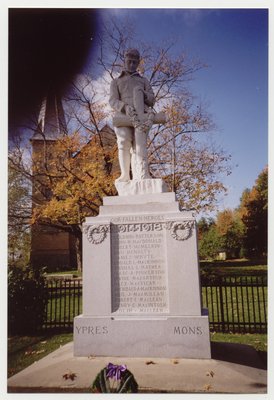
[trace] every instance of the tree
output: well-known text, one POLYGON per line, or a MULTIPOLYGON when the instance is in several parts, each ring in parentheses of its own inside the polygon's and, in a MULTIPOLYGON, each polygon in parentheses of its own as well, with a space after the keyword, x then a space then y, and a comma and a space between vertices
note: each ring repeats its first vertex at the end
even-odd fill
POLYGON ((208 231, 204 234, 199 242, 199 256, 203 259, 215 259, 217 255, 223 247, 223 239, 216 229, 216 225, 215 223, 210 226, 210 227, 208 231))
POLYGON ((213 218, 207 218, 203 217, 198 221, 197 225, 198 229, 198 240, 201 240, 206 233, 208 232, 212 225, 215 225, 215 222, 213 218))
POLYGON ((30 251, 30 229, 29 229, 31 214, 31 205, 30 186, 28 180, 25 178, 20 169, 18 170, 14 167, 19 164, 22 155, 17 149, 15 149, 9 153, 8 172, 8 248, 8 265, 14 267, 24 267, 29 263, 30 251))
POLYGON ((230 168, 227 163, 230 159, 223 150, 217 148, 203 137, 213 126, 212 122, 202 107, 195 107, 191 106, 186 110, 185 103, 177 101, 165 107, 166 114, 169 118, 167 124, 155 129, 152 133, 152 138, 149 144, 149 150, 151 169, 156 177, 162 176, 168 184, 171 190, 176 192, 177 197, 183 208, 194 209, 198 212, 203 211, 214 211, 219 194, 226 191, 221 179, 222 174, 230 174, 230 168))
MULTIPOLYGON (((114 159, 117 150, 115 146, 108 147, 104 140, 94 135, 92 142, 85 145, 81 144, 81 136, 76 133, 58 140, 55 144, 55 152, 60 155, 56 161, 55 157, 49 160, 47 164, 47 169, 44 176, 43 189, 48 188, 49 197, 46 202, 36 202, 32 218, 32 223, 52 225, 72 233, 76 240, 75 244, 77 249, 78 265, 79 270, 81 266, 81 241, 82 233, 81 226, 87 216, 93 216, 97 215, 104 196, 109 196, 117 194, 113 183, 115 178, 115 173, 112 168, 115 163, 114 159)), ((39 176, 42 170, 39 168, 39 176)), ((42 185, 38 184, 40 190, 42 185)))
MULTIPOLYGON (((222 174, 229 174, 231 169, 228 163, 230 158, 224 151, 213 146, 205 137, 214 127, 211 117, 206 110, 203 104, 197 104, 187 88, 187 84, 195 72, 205 66, 200 61, 190 60, 184 54, 172 55, 172 44, 159 47, 140 44, 137 37, 133 35, 130 25, 118 26, 114 21, 105 28, 100 50, 98 63, 101 74, 100 85, 104 88, 104 81, 108 91, 110 81, 115 77, 123 64, 124 50, 128 47, 138 47, 142 55, 140 69, 149 79, 154 90, 159 107, 164 108, 168 118, 167 124, 162 126, 154 126, 149 135, 148 142, 150 169, 153 177, 162 177, 167 183, 170 189, 175 191, 182 207, 205 211, 214 209, 218 195, 226 190, 220 178, 222 174)), ((65 100, 65 107, 67 114, 67 120, 74 133, 55 143, 54 154, 51 146, 45 143, 45 153, 38 159, 33 160, 34 170, 21 159, 14 169, 22 171, 24 175, 33 185, 33 208, 32 224, 44 224, 71 232, 75 236, 80 266, 81 224, 87 215, 96 215, 102 202, 102 197, 117 194, 113 184, 116 174, 117 156, 113 138, 111 145, 102 139, 101 129, 109 119, 111 114, 106 102, 107 94, 101 99, 98 95, 98 82, 91 76, 82 76, 72 84, 65 100)))
POLYGON ((149 80, 156 96, 156 104, 158 108, 163 108, 167 116, 168 121, 165 125, 155 126, 150 130, 148 142, 148 150, 150 169, 153 176, 163 178, 171 190, 176 192, 177 198, 180 202, 182 207, 195 209, 197 211, 212 211, 216 205, 218 196, 227 190, 222 182, 222 174, 231 174, 231 169, 229 164, 230 158, 223 150, 214 145, 212 140, 208 140, 208 134, 214 130, 215 126, 204 104, 196 102, 188 87, 189 81, 193 79, 193 75, 207 65, 198 60, 191 59, 184 53, 174 55, 173 51, 174 43, 168 43, 158 46, 147 43, 143 44, 133 30, 134 23, 119 26, 112 19, 105 28, 102 36, 99 63, 104 72, 104 78, 107 85, 119 73, 124 62, 124 50, 129 47, 137 47, 141 53, 141 61, 139 69, 149 80))
POLYGON ((259 175, 254 185, 251 190, 247 190, 243 193, 239 210, 245 228, 244 243, 248 256, 253 257, 267 256, 267 231, 268 209, 268 167, 266 167, 259 175))
POLYGON ((228 257, 232 258, 239 257, 242 252, 243 243, 244 227, 239 214, 237 210, 226 209, 217 214, 216 223, 216 228, 219 234, 222 239, 223 249, 227 253, 228 257))
POLYGON ((243 251, 243 246, 244 226, 241 220, 238 210, 226 209, 217 213, 215 220, 212 218, 208 219, 202 218, 198 223, 198 236, 200 243, 200 248, 199 253, 202 258, 215 258, 220 251, 225 251, 228 258, 233 258, 241 256, 243 251))
POLYGON ((29 221, 32 225, 49 226, 71 233, 75 239, 78 269, 81 269, 81 254, 82 224, 87 216, 94 216, 98 214, 99 207, 102 203, 103 196, 111 196, 117 193, 113 183, 118 174, 116 163, 116 150, 114 134, 107 131, 94 136, 89 143, 85 142, 79 133, 68 135, 56 140, 53 145, 45 142, 44 152, 33 153, 30 161, 20 157, 13 161, 13 169, 19 171, 32 185, 32 214, 29 221))

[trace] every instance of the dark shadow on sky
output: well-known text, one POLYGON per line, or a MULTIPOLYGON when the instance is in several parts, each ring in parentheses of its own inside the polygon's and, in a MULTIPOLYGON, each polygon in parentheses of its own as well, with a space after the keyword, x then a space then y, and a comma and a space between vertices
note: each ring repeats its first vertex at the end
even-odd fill
POLYGON ((92 48, 92 39, 96 32, 96 11, 91 9, 58 9, 10 8, 9 13, 9 130, 11 136, 18 125, 36 111, 49 88, 53 88, 61 94, 74 76, 81 71, 92 48))

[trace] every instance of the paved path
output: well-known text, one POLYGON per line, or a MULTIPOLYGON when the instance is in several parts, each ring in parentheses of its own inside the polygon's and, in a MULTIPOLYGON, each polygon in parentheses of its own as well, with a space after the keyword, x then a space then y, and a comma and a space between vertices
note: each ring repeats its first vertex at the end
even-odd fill
POLYGON ((65 391, 69 392, 86 391, 98 372, 110 362, 114 364, 126 364, 128 368, 134 375, 141 391, 155 393, 163 392, 168 393, 196 393, 200 392, 213 393, 267 393, 267 372, 263 361, 252 347, 227 343, 212 343, 212 360, 145 358, 90 357, 73 357, 73 342, 65 345, 12 377, 8 380, 9 392, 58 392, 65 391), (65 373, 75 373, 77 378, 73 381, 62 378, 65 373))

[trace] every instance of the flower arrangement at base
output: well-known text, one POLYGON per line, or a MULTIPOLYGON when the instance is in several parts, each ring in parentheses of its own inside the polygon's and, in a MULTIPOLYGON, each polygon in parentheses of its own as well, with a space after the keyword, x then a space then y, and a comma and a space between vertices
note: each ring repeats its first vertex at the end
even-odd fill
POLYGON ((138 393, 138 385, 132 373, 128 370, 126 365, 115 365, 110 363, 98 373, 91 387, 91 391, 94 393, 138 393))

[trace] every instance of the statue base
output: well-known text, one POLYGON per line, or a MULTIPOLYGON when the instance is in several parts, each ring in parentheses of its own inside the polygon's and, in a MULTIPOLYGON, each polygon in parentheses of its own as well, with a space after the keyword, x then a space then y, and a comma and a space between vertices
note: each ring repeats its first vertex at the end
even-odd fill
POLYGON ((169 190, 168 189, 165 183, 162 179, 143 179, 141 180, 131 180, 124 182, 115 181, 115 186, 118 192, 119 196, 138 195, 146 194, 159 193, 167 192, 169 190))
POLYGON ((192 211, 180 211, 179 204, 175 199, 175 193, 168 192, 133 196, 115 196, 105 197, 98 216, 86 218, 83 228, 83 314, 74 319, 74 356, 160 357, 203 358, 211 358, 208 314, 201 307, 201 297, 197 241, 196 222, 192 211))

